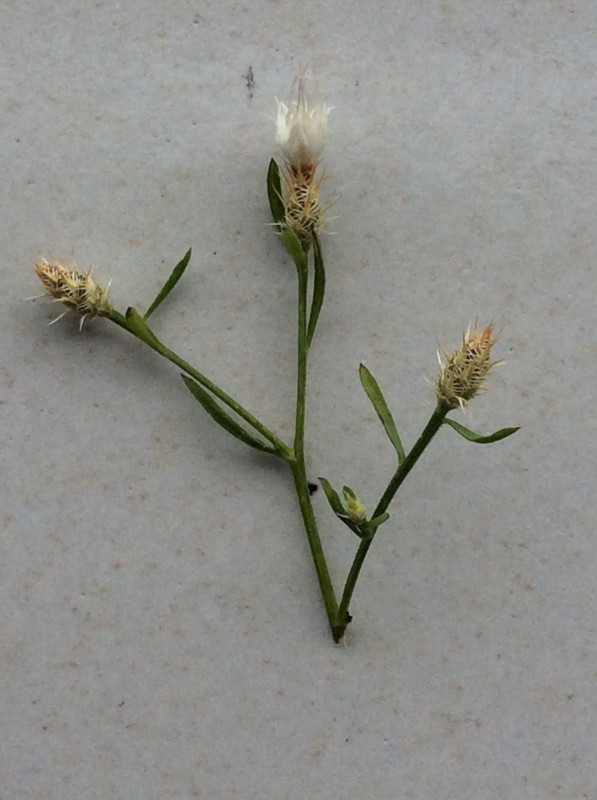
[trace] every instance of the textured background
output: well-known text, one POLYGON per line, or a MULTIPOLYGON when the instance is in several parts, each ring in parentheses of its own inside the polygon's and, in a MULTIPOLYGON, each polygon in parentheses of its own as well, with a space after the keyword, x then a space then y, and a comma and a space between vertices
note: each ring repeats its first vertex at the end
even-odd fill
MULTIPOLYGON (((408 2, 85 2, 3 2, 0 23, 3 190, 0 194, 2 352, 0 358, 2 525, 0 569, 0 796, 9 800, 191 800, 199 798, 430 800, 597 798, 597 557, 594 547, 597 325, 595 321, 597 5, 590 2, 463 0, 408 2), (294 370, 295 275, 269 222, 263 179, 273 148, 273 97, 287 95, 300 62, 310 62, 322 95, 332 104, 325 190, 334 234, 325 238, 329 287, 311 362, 309 449, 312 473, 352 486, 372 506, 393 467, 392 452, 358 383, 356 364, 364 359, 385 390, 407 444, 413 442, 434 405, 424 375, 434 376, 436 344, 454 347, 471 318, 504 326, 498 354, 508 361, 490 379, 490 394, 474 403, 468 423, 483 430, 521 423, 517 437, 485 449, 444 430, 410 478, 369 556, 352 608, 355 618, 345 647, 332 645, 287 473, 223 434, 196 405, 173 369, 106 321, 91 321, 79 335, 76 318, 46 328, 56 308, 24 300, 39 291, 31 266, 43 255, 93 268, 119 307, 145 306, 189 245, 195 252, 183 284, 155 318, 159 334, 284 435, 290 434, 294 370)), ((356 541, 333 520, 320 490, 315 499, 337 583, 345 576, 356 541)))

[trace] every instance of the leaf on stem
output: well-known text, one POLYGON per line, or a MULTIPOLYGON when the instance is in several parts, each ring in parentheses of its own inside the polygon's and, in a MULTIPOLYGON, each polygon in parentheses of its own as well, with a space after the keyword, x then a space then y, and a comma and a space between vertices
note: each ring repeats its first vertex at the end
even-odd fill
POLYGON ((373 539, 379 527, 390 518, 389 512, 385 512, 377 517, 376 517, 371 520, 360 523, 356 532, 361 539, 373 539))
POLYGON ((324 300, 326 277, 321 245, 318 235, 314 232, 313 237, 314 269, 314 278, 312 299, 307 331, 307 347, 309 348, 311 344, 324 300))
POLYGON ((321 484, 330 505, 335 514, 340 515, 345 514, 345 510, 338 494, 333 488, 328 480, 322 477, 317 478, 321 484))
POLYGON ((267 176, 267 189, 269 204, 274 221, 279 224, 285 219, 285 212, 284 203, 282 197, 282 190, 279 169, 276 161, 272 158, 269 165, 267 176))
POLYGON ((344 487, 343 485, 343 492, 345 496, 354 500, 358 500, 356 493, 349 487, 345 485, 344 487))
POLYGON ((210 393, 205 390, 195 381, 186 375, 181 375, 182 378, 186 385, 193 395, 213 419, 233 436, 248 445, 260 451, 275 455, 279 455, 278 451, 270 445, 266 444, 249 433, 237 422, 223 410, 210 393))
MULTIPOLYGON (((389 517, 389 514, 381 515, 375 520, 370 522, 365 519, 361 521, 357 522, 350 518, 349 514, 349 510, 338 494, 333 488, 327 479, 320 477, 318 479, 322 486, 329 503, 336 516, 354 533, 360 538, 367 538, 373 535, 375 528, 389 517)), ((344 485, 343 492, 346 501, 352 500, 359 503, 358 497, 350 487, 344 485)))
POLYGON ((283 229, 281 235, 285 246, 289 254, 300 271, 306 271, 308 267, 308 254, 304 249, 300 239, 294 231, 290 229, 283 229))
POLYGON ((475 432, 467 428, 461 424, 447 417, 442 421, 451 427, 465 439, 474 443, 483 444, 492 443, 506 438, 512 435, 518 431, 521 427, 511 427, 500 429, 488 435, 483 435, 475 432))
POLYGON ((403 462, 405 458, 405 452, 393 418, 380 388, 372 374, 364 364, 360 364, 359 373, 362 385, 374 408, 383 426, 386 433, 397 453, 399 463, 403 462))
POLYGON ((130 331, 134 333, 138 338, 152 345, 159 344, 159 341, 147 324, 144 317, 133 307, 129 307, 126 312, 125 316, 127 325, 130 331))
POLYGON ((374 518, 366 523, 363 527, 365 530, 369 530, 373 529, 374 531, 380 526, 388 520, 390 516, 389 512, 384 512, 384 513, 374 518))
POLYGON ((182 276, 191 258, 192 249, 189 249, 183 258, 174 268, 172 272, 160 291, 144 315, 144 319, 147 320, 161 304, 176 285, 182 276))

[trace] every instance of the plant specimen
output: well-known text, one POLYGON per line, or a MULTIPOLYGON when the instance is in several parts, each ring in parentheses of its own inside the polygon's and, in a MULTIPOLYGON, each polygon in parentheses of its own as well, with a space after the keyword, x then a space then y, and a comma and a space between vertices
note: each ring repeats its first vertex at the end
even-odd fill
POLYGON ((163 343, 150 325, 150 318, 180 280, 189 262, 191 249, 185 254, 145 313, 130 306, 123 314, 109 302, 108 293, 88 272, 84 273, 56 262, 41 261, 35 269, 50 297, 81 317, 81 328, 87 317, 102 317, 121 327, 180 369, 184 383, 208 414, 235 438, 269 456, 283 460, 291 473, 333 639, 341 642, 351 621, 350 604, 362 565, 380 527, 389 520, 389 507, 396 493, 438 431, 447 425, 468 441, 482 444, 495 442, 513 434, 518 428, 504 428, 485 436, 474 432, 448 416, 453 410, 464 409, 473 398, 485 390, 486 377, 499 362, 491 354, 496 341, 492 325, 469 327, 456 351, 442 353, 435 388, 435 405, 426 425, 410 450, 406 450, 380 387, 370 371, 362 364, 359 371, 361 383, 379 418, 396 455, 396 468, 370 514, 356 492, 346 485, 339 493, 325 477, 319 479, 333 512, 357 538, 353 562, 339 595, 334 590, 311 499, 305 456, 305 433, 308 360, 324 299, 326 279, 322 243, 325 209, 321 201, 323 174, 321 165, 330 108, 324 103, 307 102, 304 77, 299 78, 296 99, 288 104, 277 100, 276 140, 282 154, 281 168, 272 158, 267 175, 267 191, 275 229, 296 267, 298 292, 297 325, 297 369, 294 437, 287 442, 209 378, 163 343))

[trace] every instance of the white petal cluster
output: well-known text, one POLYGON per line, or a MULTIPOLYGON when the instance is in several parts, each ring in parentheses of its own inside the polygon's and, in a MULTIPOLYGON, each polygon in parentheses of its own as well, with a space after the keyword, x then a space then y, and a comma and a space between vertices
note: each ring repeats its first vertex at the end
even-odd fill
POLYGON ((298 100, 291 102, 290 106, 276 98, 277 107, 276 124, 276 141, 289 165, 297 170, 315 168, 323 152, 327 130, 327 122, 330 109, 325 102, 310 106, 305 99, 304 82, 301 78, 298 89, 298 100))

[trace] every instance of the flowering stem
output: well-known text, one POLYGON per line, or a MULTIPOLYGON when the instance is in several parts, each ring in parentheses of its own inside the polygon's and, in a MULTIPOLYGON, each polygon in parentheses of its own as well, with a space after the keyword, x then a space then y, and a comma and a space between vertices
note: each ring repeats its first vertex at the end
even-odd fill
POLYGON ((304 443, 306 404, 307 358, 308 347, 307 338, 307 301, 308 273, 306 269, 298 268, 298 355, 296 413, 294 447, 290 448, 253 415, 200 372, 159 341, 147 324, 133 325, 130 318, 113 309, 104 315, 110 320, 138 338, 152 349, 177 366, 221 401, 256 430, 275 447, 278 453, 289 465, 294 479, 299 505, 332 632, 337 642, 334 626, 337 618, 337 603, 311 503, 305 464, 304 443))
POLYGON ((298 501, 323 599, 334 639, 338 641, 335 631, 338 611, 338 606, 311 502, 306 471, 304 444, 306 405, 307 363, 308 344, 307 339, 307 302, 308 270, 297 265, 298 283, 298 351, 296 405, 294 449, 294 458, 289 461, 294 480, 298 501))
MULTIPOLYGON (((441 426, 451 407, 439 402, 436 408, 416 443, 396 470, 374 511, 371 518, 375 518, 386 512, 397 491, 441 426)), ((347 627, 351 620, 349 612, 349 607, 354 589, 366 556, 373 540, 377 529, 373 528, 370 536, 362 539, 347 578, 338 610, 336 630, 338 634, 336 641, 342 638, 347 627)))
POLYGON ((135 336, 146 344, 152 349, 177 366, 198 383, 203 386, 257 431, 268 441, 273 445, 280 457, 287 461, 291 458, 291 449, 252 414, 209 379, 183 359, 159 341, 151 329, 144 323, 143 328, 133 328, 128 318, 112 308, 106 315, 112 321, 135 336))

